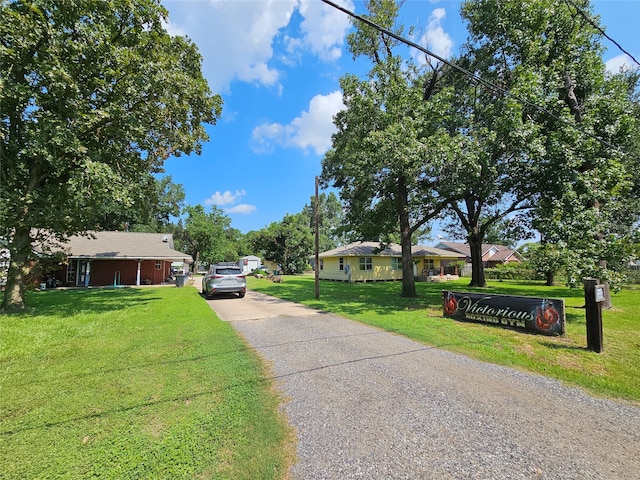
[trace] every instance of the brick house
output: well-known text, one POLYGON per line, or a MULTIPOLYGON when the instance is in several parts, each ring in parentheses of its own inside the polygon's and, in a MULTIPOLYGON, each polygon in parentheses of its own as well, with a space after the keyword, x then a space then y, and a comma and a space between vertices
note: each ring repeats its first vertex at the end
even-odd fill
POLYGON ((173 236, 169 234, 107 231, 101 232, 88 232, 87 236, 78 235, 70 237, 68 241, 57 245, 57 250, 66 253, 67 264, 61 267, 55 274, 56 279, 68 286, 110 286, 150 284, 157 285, 170 281, 172 262, 182 262, 187 266, 194 262, 191 256, 174 249, 173 236))

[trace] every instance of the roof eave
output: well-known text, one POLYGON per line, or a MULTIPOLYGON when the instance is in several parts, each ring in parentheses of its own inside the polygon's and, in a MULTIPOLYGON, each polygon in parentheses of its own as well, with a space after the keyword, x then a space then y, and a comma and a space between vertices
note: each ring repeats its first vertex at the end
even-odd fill
POLYGON ((186 263, 193 263, 193 258, 189 255, 160 256, 107 256, 85 255, 69 255, 67 259, 80 260, 154 260, 177 261, 186 261, 186 263))

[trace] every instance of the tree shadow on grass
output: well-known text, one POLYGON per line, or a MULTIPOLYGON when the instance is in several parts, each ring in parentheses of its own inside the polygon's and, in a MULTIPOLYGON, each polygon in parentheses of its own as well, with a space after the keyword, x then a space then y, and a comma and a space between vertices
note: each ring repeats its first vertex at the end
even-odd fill
POLYGON ((304 277, 286 277, 282 284, 270 284, 262 283, 254 286, 256 291, 294 302, 301 303, 312 308, 325 311, 335 311, 334 306, 338 307, 341 312, 355 315, 370 311, 380 315, 388 315, 400 310, 421 310, 431 306, 439 306, 441 295, 439 291, 425 293, 418 290, 418 297, 412 298, 401 297, 401 282, 350 283, 344 282, 321 281, 319 286, 320 292, 320 299, 315 299, 314 281, 304 277))
POLYGON ((580 352, 589 350, 586 345, 582 346, 574 344, 569 344, 557 343, 546 341, 541 341, 540 345, 553 350, 562 350, 567 351, 565 350, 582 351, 580 352))
MULTIPOLYGON (((189 402, 199 398, 217 398, 236 389, 244 391, 247 387, 252 388, 270 386, 276 381, 280 381, 287 377, 301 375, 338 366, 367 362, 378 359, 409 355, 442 347, 442 345, 427 345, 423 345, 393 353, 376 355, 365 355, 342 361, 333 361, 313 367, 276 375, 268 373, 254 378, 234 378, 227 381, 215 384, 205 385, 197 391, 187 391, 159 398, 147 399, 136 399, 120 405, 107 405, 96 407, 98 411, 87 411, 86 413, 66 416, 60 415, 60 418, 38 418, 31 423, 25 422, 0 430, 0 438, 19 434, 28 431, 42 431, 52 428, 63 427, 89 420, 112 417, 163 405, 189 402)), ((248 350, 243 348, 222 351, 215 354, 170 360, 161 363, 199 362, 220 355, 234 355, 248 350)), ((121 371, 131 371, 131 366, 121 369, 113 369, 100 373, 117 374, 121 371)), ((335 338, 344 338, 344 335, 335 336, 304 340, 310 342, 335 338)), ((356 336, 382 334, 382 331, 345 336, 356 336)), ((278 346, 301 342, 296 341, 276 344, 278 346)), ((275 345, 262 345, 255 349, 269 348, 275 345)), ((149 366, 157 367, 157 363, 149 366)))
POLYGON ((103 366, 95 365, 95 368, 78 373, 69 373, 65 371, 50 374, 45 378, 36 378, 32 377, 20 383, 23 387, 53 382, 57 381, 65 383, 74 384, 70 381, 100 376, 137 371, 143 372, 148 369, 152 369, 161 366, 183 365, 187 366, 190 364, 207 360, 218 359, 222 362, 226 358, 242 353, 250 352, 246 345, 233 349, 227 349, 214 352, 210 354, 185 357, 155 359, 152 361, 137 363, 134 365, 128 364, 121 366, 115 366, 111 363, 105 363, 103 366))
POLYGON ((486 289, 481 289, 473 287, 467 287, 469 291, 492 291, 493 293, 500 294, 522 296, 543 296, 547 298, 577 298, 584 299, 584 291, 580 288, 568 288, 564 286, 546 286, 543 282, 529 281, 517 281, 511 280, 503 284, 501 281, 491 281, 486 289))
POLYGON ((139 399, 123 405, 107 405, 103 407, 94 407, 97 411, 89 412, 82 414, 50 419, 44 418, 39 418, 32 423, 26 422, 10 427, 5 430, 0 430, 0 438, 7 437, 29 431, 42 431, 52 428, 72 425, 80 422, 99 418, 118 417, 132 411, 138 411, 152 407, 180 403, 190 402, 198 398, 211 399, 235 389, 245 389, 249 387, 262 387, 269 384, 273 379, 266 377, 244 380, 232 380, 230 383, 211 385, 198 391, 191 391, 156 399, 139 399))
POLYGON ((571 308, 570 306, 569 308, 565 307, 566 322, 570 324, 576 324, 585 323, 586 321, 585 313, 584 309, 579 310, 575 307, 571 308))
POLYGON ((157 299, 152 290, 136 288, 97 288, 93 289, 50 290, 39 292, 28 292, 27 301, 27 308, 22 312, 14 313, 10 315, 31 317, 40 316, 69 316, 84 313, 100 313, 121 310, 152 301, 157 299))

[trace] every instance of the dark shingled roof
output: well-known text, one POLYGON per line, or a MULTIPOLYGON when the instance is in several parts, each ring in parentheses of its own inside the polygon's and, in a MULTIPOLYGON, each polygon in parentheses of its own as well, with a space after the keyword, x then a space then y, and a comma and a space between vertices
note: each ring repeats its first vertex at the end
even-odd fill
MULTIPOLYGON (((514 256, 519 260, 521 260, 521 256, 517 251, 502 245, 494 244, 482 244, 482 254, 483 258, 492 248, 497 252, 484 260, 493 261, 504 261, 514 256)), ((453 251, 461 253, 470 258, 470 248, 468 244, 464 243, 441 241, 437 245, 453 251)))
POLYGON ((57 249, 66 252, 70 258, 97 259, 145 259, 193 262, 192 256, 174 249, 172 234, 107 231, 101 232, 87 232, 87 236, 76 235, 69 238, 67 242, 59 243, 57 249))

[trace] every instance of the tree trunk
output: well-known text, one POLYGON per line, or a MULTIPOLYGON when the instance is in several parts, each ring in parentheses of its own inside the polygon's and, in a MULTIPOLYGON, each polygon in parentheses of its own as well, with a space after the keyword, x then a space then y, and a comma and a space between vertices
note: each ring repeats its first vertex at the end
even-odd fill
POLYGON ((15 231, 13 238, 9 244, 10 259, 10 263, 8 271, 6 288, 0 311, 1 310, 5 312, 23 310, 25 306, 24 298, 25 292, 25 282, 32 269, 30 263, 32 252, 31 239, 29 233, 29 229, 22 228, 15 231))
POLYGON ((480 287, 485 287, 486 283, 482 258, 482 236, 476 233, 472 233, 468 235, 468 242, 470 249, 472 268, 472 278, 469 286, 480 287))
POLYGON ((403 234, 401 238, 402 262, 402 270, 403 276, 401 297, 417 297, 413 267, 413 263, 411 249, 411 234, 406 237, 403 234))
POLYGON ((409 215, 407 207, 407 201, 408 193, 406 190, 406 185, 400 178, 399 183, 399 198, 398 205, 400 225, 402 261, 402 286, 401 297, 417 297, 413 267, 413 263, 411 249, 411 232, 409 215))
POLYGON ((555 276, 553 271, 548 271, 545 273, 546 281, 545 285, 548 286, 554 286, 555 284, 555 276))

